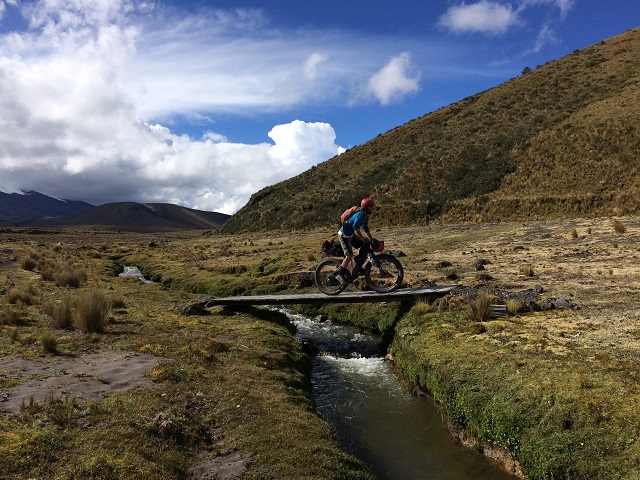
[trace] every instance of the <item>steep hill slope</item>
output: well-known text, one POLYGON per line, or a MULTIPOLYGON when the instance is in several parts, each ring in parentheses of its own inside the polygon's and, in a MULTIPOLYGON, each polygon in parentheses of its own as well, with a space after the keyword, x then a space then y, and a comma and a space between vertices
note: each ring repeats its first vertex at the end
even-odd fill
POLYGON ((501 85, 409 122, 325 162, 293 178, 257 192, 239 212, 226 222, 222 230, 229 232, 254 229, 297 228, 336 224, 341 211, 364 196, 372 196, 381 207, 376 216, 376 225, 421 224, 438 217, 450 220, 493 220, 537 217, 555 214, 608 214, 618 211, 632 212, 638 207, 640 151, 640 29, 637 28, 539 67, 501 85))
POLYGON ((230 216, 220 213, 196 210, 171 204, 154 203, 150 204, 141 204, 133 202, 118 202, 105 204, 86 211, 72 217, 61 219, 41 220, 29 222, 30 226, 50 227, 69 226, 98 226, 130 231, 162 231, 218 229, 230 216))

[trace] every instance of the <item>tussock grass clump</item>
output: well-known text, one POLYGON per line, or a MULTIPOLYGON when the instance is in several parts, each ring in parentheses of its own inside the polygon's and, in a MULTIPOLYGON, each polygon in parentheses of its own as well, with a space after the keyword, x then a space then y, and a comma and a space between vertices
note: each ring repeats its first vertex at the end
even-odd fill
POLYGON ((505 303, 506 305, 507 312, 511 315, 516 315, 524 309, 524 304, 521 300, 517 299, 507 299, 505 303))
POLYGON ((27 324, 27 315, 26 308, 25 304, 19 301, 13 307, 5 309, 2 311, 0 311, 0 325, 6 325, 23 326, 27 324))
POLYGON ((613 221, 613 225, 614 231, 618 234, 622 234, 626 232, 626 227, 623 222, 618 219, 614 219, 613 221))
POLYGON ((37 261, 31 257, 27 257, 23 259, 22 260, 20 264, 22 269, 29 271, 32 271, 36 269, 37 265, 37 261))
POLYGON ((480 294, 477 298, 469 302, 469 317, 471 321, 480 322, 488 320, 492 316, 493 312, 493 301, 488 295, 484 294, 480 294))
POLYGON ((121 309, 126 308, 127 304, 125 298, 122 296, 112 296, 110 300, 112 309, 121 309))
POLYGON ((435 307, 427 301, 417 301, 411 309, 410 312, 412 315, 418 317, 435 311, 435 307))
POLYGON ((76 312, 75 324, 78 329, 85 333, 99 333, 103 332, 108 320, 108 316, 110 311, 110 303, 106 295, 98 290, 94 289, 84 293, 77 298, 75 302, 76 312))
POLYGON ((52 318, 52 324, 54 328, 69 329, 73 326, 73 312, 71 299, 69 297, 65 297, 61 302, 50 302, 43 305, 42 310, 44 313, 52 318))
POLYGON ((521 265, 519 268, 519 273, 524 276, 527 277, 532 277, 535 275, 534 271, 533 266, 529 264, 524 264, 526 265, 521 265))
POLYGON ((57 343, 57 338, 49 331, 45 331, 47 332, 42 333, 39 340, 41 345, 44 352, 54 354, 58 354, 57 343))
POLYGON ((68 267, 63 270, 56 272, 54 275, 56 285, 62 287, 77 288, 87 283, 87 272, 72 267, 68 267))
POLYGON ((34 293, 35 295, 35 288, 29 288, 29 290, 25 291, 16 288, 12 288, 7 295, 7 299, 10 304, 17 304, 20 302, 26 305, 33 305, 35 302, 34 293))

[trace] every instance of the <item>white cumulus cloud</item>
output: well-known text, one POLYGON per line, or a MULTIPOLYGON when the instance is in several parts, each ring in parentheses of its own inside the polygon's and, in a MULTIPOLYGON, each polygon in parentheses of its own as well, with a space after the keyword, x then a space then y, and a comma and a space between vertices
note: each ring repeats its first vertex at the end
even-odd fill
POLYGON ((392 57, 386 65, 370 77, 367 87, 369 92, 372 93, 381 104, 386 105, 394 101, 402 99, 405 95, 419 91, 419 79, 417 75, 412 75, 411 58, 409 52, 404 52, 399 55, 392 57))
POLYGON ((518 12, 509 4, 503 4, 488 0, 482 0, 476 3, 468 4, 464 3, 450 7, 446 13, 440 17, 439 24, 444 27, 458 33, 469 32, 476 32, 492 34, 497 34, 504 33, 510 27, 518 23, 518 12))
MULTIPOLYGON (((0 21, 9 8, 20 9, 28 29, 0 31, 0 184, 6 190, 29 189, 60 198, 84 200, 96 204, 118 201, 169 202, 195 208, 232 213, 244 205, 253 192, 297 174, 344 151, 336 142, 336 133, 329 123, 294 120, 282 123, 264 132, 265 142, 237 143, 212 129, 220 115, 254 115, 313 101, 348 101, 349 87, 358 75, 362 84, 389 51, 371 49, 369 41, 354 42, 346 52, 343 45, 351 39, 332 32, 320 38, 317 32, 284 32, 260 27, 265 21, 258 10, 199 10, 197 16, 162 8, 160 3, 123 0, 38 0, 24 3, 13 0, 0 1, 0 21), (203 135, 179 134, 171 130, 179 118, 208 131, 203 135)), ((409 54, 401 54, 372 77, 369 85, 379 102, 385 104, 419 88, 417 77, 411 76, 409 54)))

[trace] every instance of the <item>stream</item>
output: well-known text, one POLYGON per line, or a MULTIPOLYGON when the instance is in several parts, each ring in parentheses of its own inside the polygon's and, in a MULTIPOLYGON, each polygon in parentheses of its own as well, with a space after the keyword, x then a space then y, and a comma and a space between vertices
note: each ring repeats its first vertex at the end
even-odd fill
POLYGON ((491 464, 482 456, 459 445, 444 427, 440 414, 428 399, 415 396, 405 390, 381 351, 381 336, 361 334, 352 328, 314 320, 287 310, 282 310, 297 327, 296 337, 302 342, 312 344, 320 354, 312 356, 312 392, 317 408, 334 426, 338 440, 348 452, 364 461, 378 480, 509 480, 514 478, 491 464))

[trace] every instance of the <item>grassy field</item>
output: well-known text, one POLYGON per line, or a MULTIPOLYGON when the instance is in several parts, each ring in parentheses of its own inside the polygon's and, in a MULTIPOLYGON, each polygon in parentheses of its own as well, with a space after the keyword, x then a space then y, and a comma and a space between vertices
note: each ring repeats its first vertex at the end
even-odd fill
MULTIPOLYGON (((333 232, 317 231, 281 234, 220 235, 212 232, 146 234, 88 231, 1 229, 0 240, 0 407, 10 404, 17 391, 51 378, 70 383, 61 395, 25 400, 14 410, 0 415, 0 478, 188 478, 190 472, 234 471, 245 478, 370 478, 365 466, 339 449, 329 424, 316 413, 308 393, 308 358, 291 335, 290 326, 280 315, 257 310, 231 312, 219 310, 203 316, 187 316, 182 311, 204 292, 216 296, 284 291, 315 291, 309 275, 320 257, 320 242, 333 232), (118 361, 156 362, 138 378, 120 382, 116 367, 91 371, 87 358, 106 353, 127 357, 118 361), (153 283, 117 276, 124 265, 137 265, 153 283), (103 383, 101 399, 88 394, 91 381, 103 383), (84 361, 84 367, 58 367, 58 362, 84 361)), ((524 223, 434 225, 374 232, 393 250, 402 250, 408 286, 458 283, 495 301, 497 294, 541 291, 542 299, 566 299, 575 307, 531 312, 512 301, 508 308, 515 314, 498 320, 473 317, 468 302, 452 297, 436 305, 418 304, 408 313, 391 304, 373 308, 333 306, 305 310, 388 333, 395 328, 391 351, 399 371, 417 387, 433 396, 456 428, 474 436, 468 443, 478 451, 506 451, 529 478, 639 478, 640 472, 639 392, 637 359, 640 352, 639 252, 640 224, 636 218, 562 219, 524 223)))

